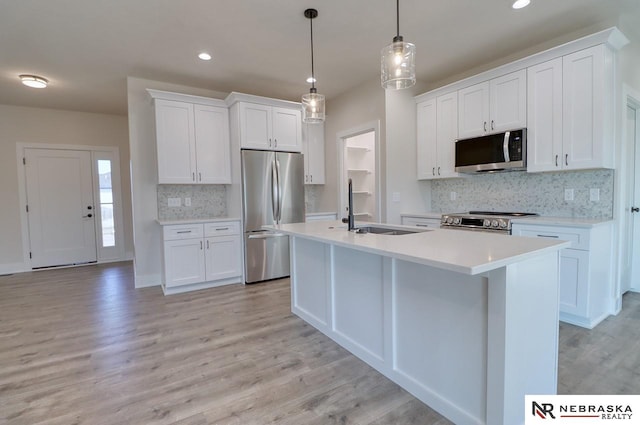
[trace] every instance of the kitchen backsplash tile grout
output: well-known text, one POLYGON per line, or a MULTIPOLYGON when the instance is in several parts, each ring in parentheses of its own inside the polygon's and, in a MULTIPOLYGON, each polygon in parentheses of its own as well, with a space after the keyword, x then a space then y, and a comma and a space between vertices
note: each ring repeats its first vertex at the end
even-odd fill
POLYGON ((612 218, 613 212, 614 170, 589 170, 546 173, 534 173, 518 172, 477 175, 471 175, 461 178, 431 181, 431 211, 444 213, 461 212, 472 210, 517 211, 533 212, 547 216, 591 218, 612 218), (590 201, 590 191, 593 187, 599 190, 600 201, 590 201), (574 201, 565 201, 565 189, 574 189, 574 201), (455 192, 455 200, 451 200, 451 192, 455 192))

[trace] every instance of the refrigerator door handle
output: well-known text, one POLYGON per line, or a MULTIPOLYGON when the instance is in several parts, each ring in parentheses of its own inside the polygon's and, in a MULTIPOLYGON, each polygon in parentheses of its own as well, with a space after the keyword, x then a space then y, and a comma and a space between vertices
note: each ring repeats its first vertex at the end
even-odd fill
POLYGON ((279 197, 278 192, 278 185, 276 173, 275 161, 271 163, 271 195, 273 219, 276 224, 278 223, 278 201, 279 197))
POLYGON ((277 219, 277 224, 280 224, 281 220, 282 206, 282 191, 281 193, 282 188, 280 180, 280 163, 276 156, 275 161, 276 172, 277 184, 277 193, 278 197, 277 206, 278 204, 277 210, 278 214, 277 219))
POLYGON ((263 233, 259 234, 252 234, 248 236, 248 239, 266 239, 276 237, 283 237, 287 236, 286 234, 282 233, 263 233))

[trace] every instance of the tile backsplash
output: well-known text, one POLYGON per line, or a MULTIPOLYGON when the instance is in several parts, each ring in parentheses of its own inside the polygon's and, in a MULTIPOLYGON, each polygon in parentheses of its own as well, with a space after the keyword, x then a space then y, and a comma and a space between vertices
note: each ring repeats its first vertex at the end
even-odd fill
POLYGON ((431 181, 431 211, 446 213, 476 210, 512 211, 534 212, 545 216, 593 218, 612 218, 613 212, 614 170, 590 170, 547 173, 534 173, 518 172, 478 175, 471 175, 463 178, 431 181), (590 200, 590 189, 599 189, 599 201, 590 200), (565 189, 573 189, 574 201, 565 201, 565 189))
POLYGON ((158 212, 158 219, 163 220, 196 219, 206 219, 227 216, 226 195, 226 187, 223 185, 158 185, 157 190, 158 212), (173 207, 169 207, 169 198, 179 198, 180 206, 173 207), (190 198, 191 205, 186 207, 185 203, 185 198, 190 198))

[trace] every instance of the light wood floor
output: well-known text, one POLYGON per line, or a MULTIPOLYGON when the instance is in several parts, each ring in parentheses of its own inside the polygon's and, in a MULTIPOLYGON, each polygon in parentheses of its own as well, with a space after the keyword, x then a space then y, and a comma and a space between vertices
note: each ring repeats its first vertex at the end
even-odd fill
MULTIPOLYGON (((439 425, 451 423, 290 313, 289 283, 287 279, 250 286, 237 285, 166 297, 159 288, 133 289, 132 263, 104 265, 0 276, 0 424, 92 424, 174 424, 187 425, 220 424, 256 425, 271 424, 317 425, 334 424, 404 424, 439 425)), ((640 294, 625 295, 623 313, 590 331, 562 324, 559 376, 559 393, 640 393, 640 294)))

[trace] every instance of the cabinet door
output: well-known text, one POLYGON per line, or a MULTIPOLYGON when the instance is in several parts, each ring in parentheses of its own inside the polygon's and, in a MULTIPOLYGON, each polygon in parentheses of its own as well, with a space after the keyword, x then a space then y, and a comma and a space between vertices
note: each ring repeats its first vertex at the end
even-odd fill
POLYGON ((206 280, 211 281, 240 276, 242 274, 241 265, 241 261, 242 253, 240 245, 240 235, 228 236, 212 237, 206 238, 206 280))
POLYGON ((458 137, 462 139, 486 134, 489 130, 488 126, 489 122, 489 82, 487 81, 458 91, 459 123, 458 137))
POLYGON ((527 92, 526 79, 526 70, 525 69, 490 80, 490 113, 489 111, 490 121, 488 126, 491 133, 508 131, 527 127, 526 104, 526 96, 527 92))
POLYGON ((272 107, 263 105, 243 102, 239 104, 240 126, 240 140, 242 148, 259 149, 271 149, 272 143, 272 107))
POLYGON ((205 282, 204 242, 203 239, 184 239, 182 240, 170 240, 164 242, 164 252, 165 284, 168 287, 205 282))
MULTIPOLYGON (((604 45, 600 45, 568 55, 563 58, 563 131, 564 169, 582 169, 609 166, 608 161, 604 161, 604 144, 605 108, 609 109, 612 105, 605 105, 604 45)), ((613 146, 608 150, 613 152, 613 146)))
POLYGON ((417 155, 417 180, 428 179, 432 179, 436 177, 437 143, 437 126, 436 99, 433 99, 417 104, 417 137, 416 141, 417 155))
POLYGON ((194 105, 195 123, 196 156, 197 160, 197 182, 205 184, 231 184, 230 157, 229 120, 227 108, 201 105, 194 105))
POLYGON ((446 178, 457 177, 459 174, 454 171, 455 167, 455 144, 458 134, 458 102, 457 91, 449 94, 440 96, 437 99, 437 153, 436 174, 438 178, 446 178))
POLYGON ((193 110, 193 105, 188 103, 158 99, 155 102, 158 172, 158 184, 182 184, 195 182, 195 166, 196 162, 193 110))
POLYGON ((527 171, 534 172, 557 170, 561 169, 564 162, 562 154, 562 57, 528 68, 527 85, 527 171))
POLYGON ((589 252, 580 250, 565 249, 561 251, 560 268, 560 311, 564 313, 570 314, 582 317, 588 317, 588 313, 587 309, 588 305, 589 281, 589 252))
POLYGON ((301 118, 301 111, 298 109, 291 109, 287 108, 273 107, 272 118, 273 116, 272 132, 273 142, 272 146, 275 150, 291 152, 301 152, 302 148, 302 144, 301 127, 302 123, 301 118))
POLYGON ((304 164, 305 168, 305 184, 325 184, 325 155, 324 124, 319 123, 317 124, 303 124, 303 151, 305 158, 304 164))

